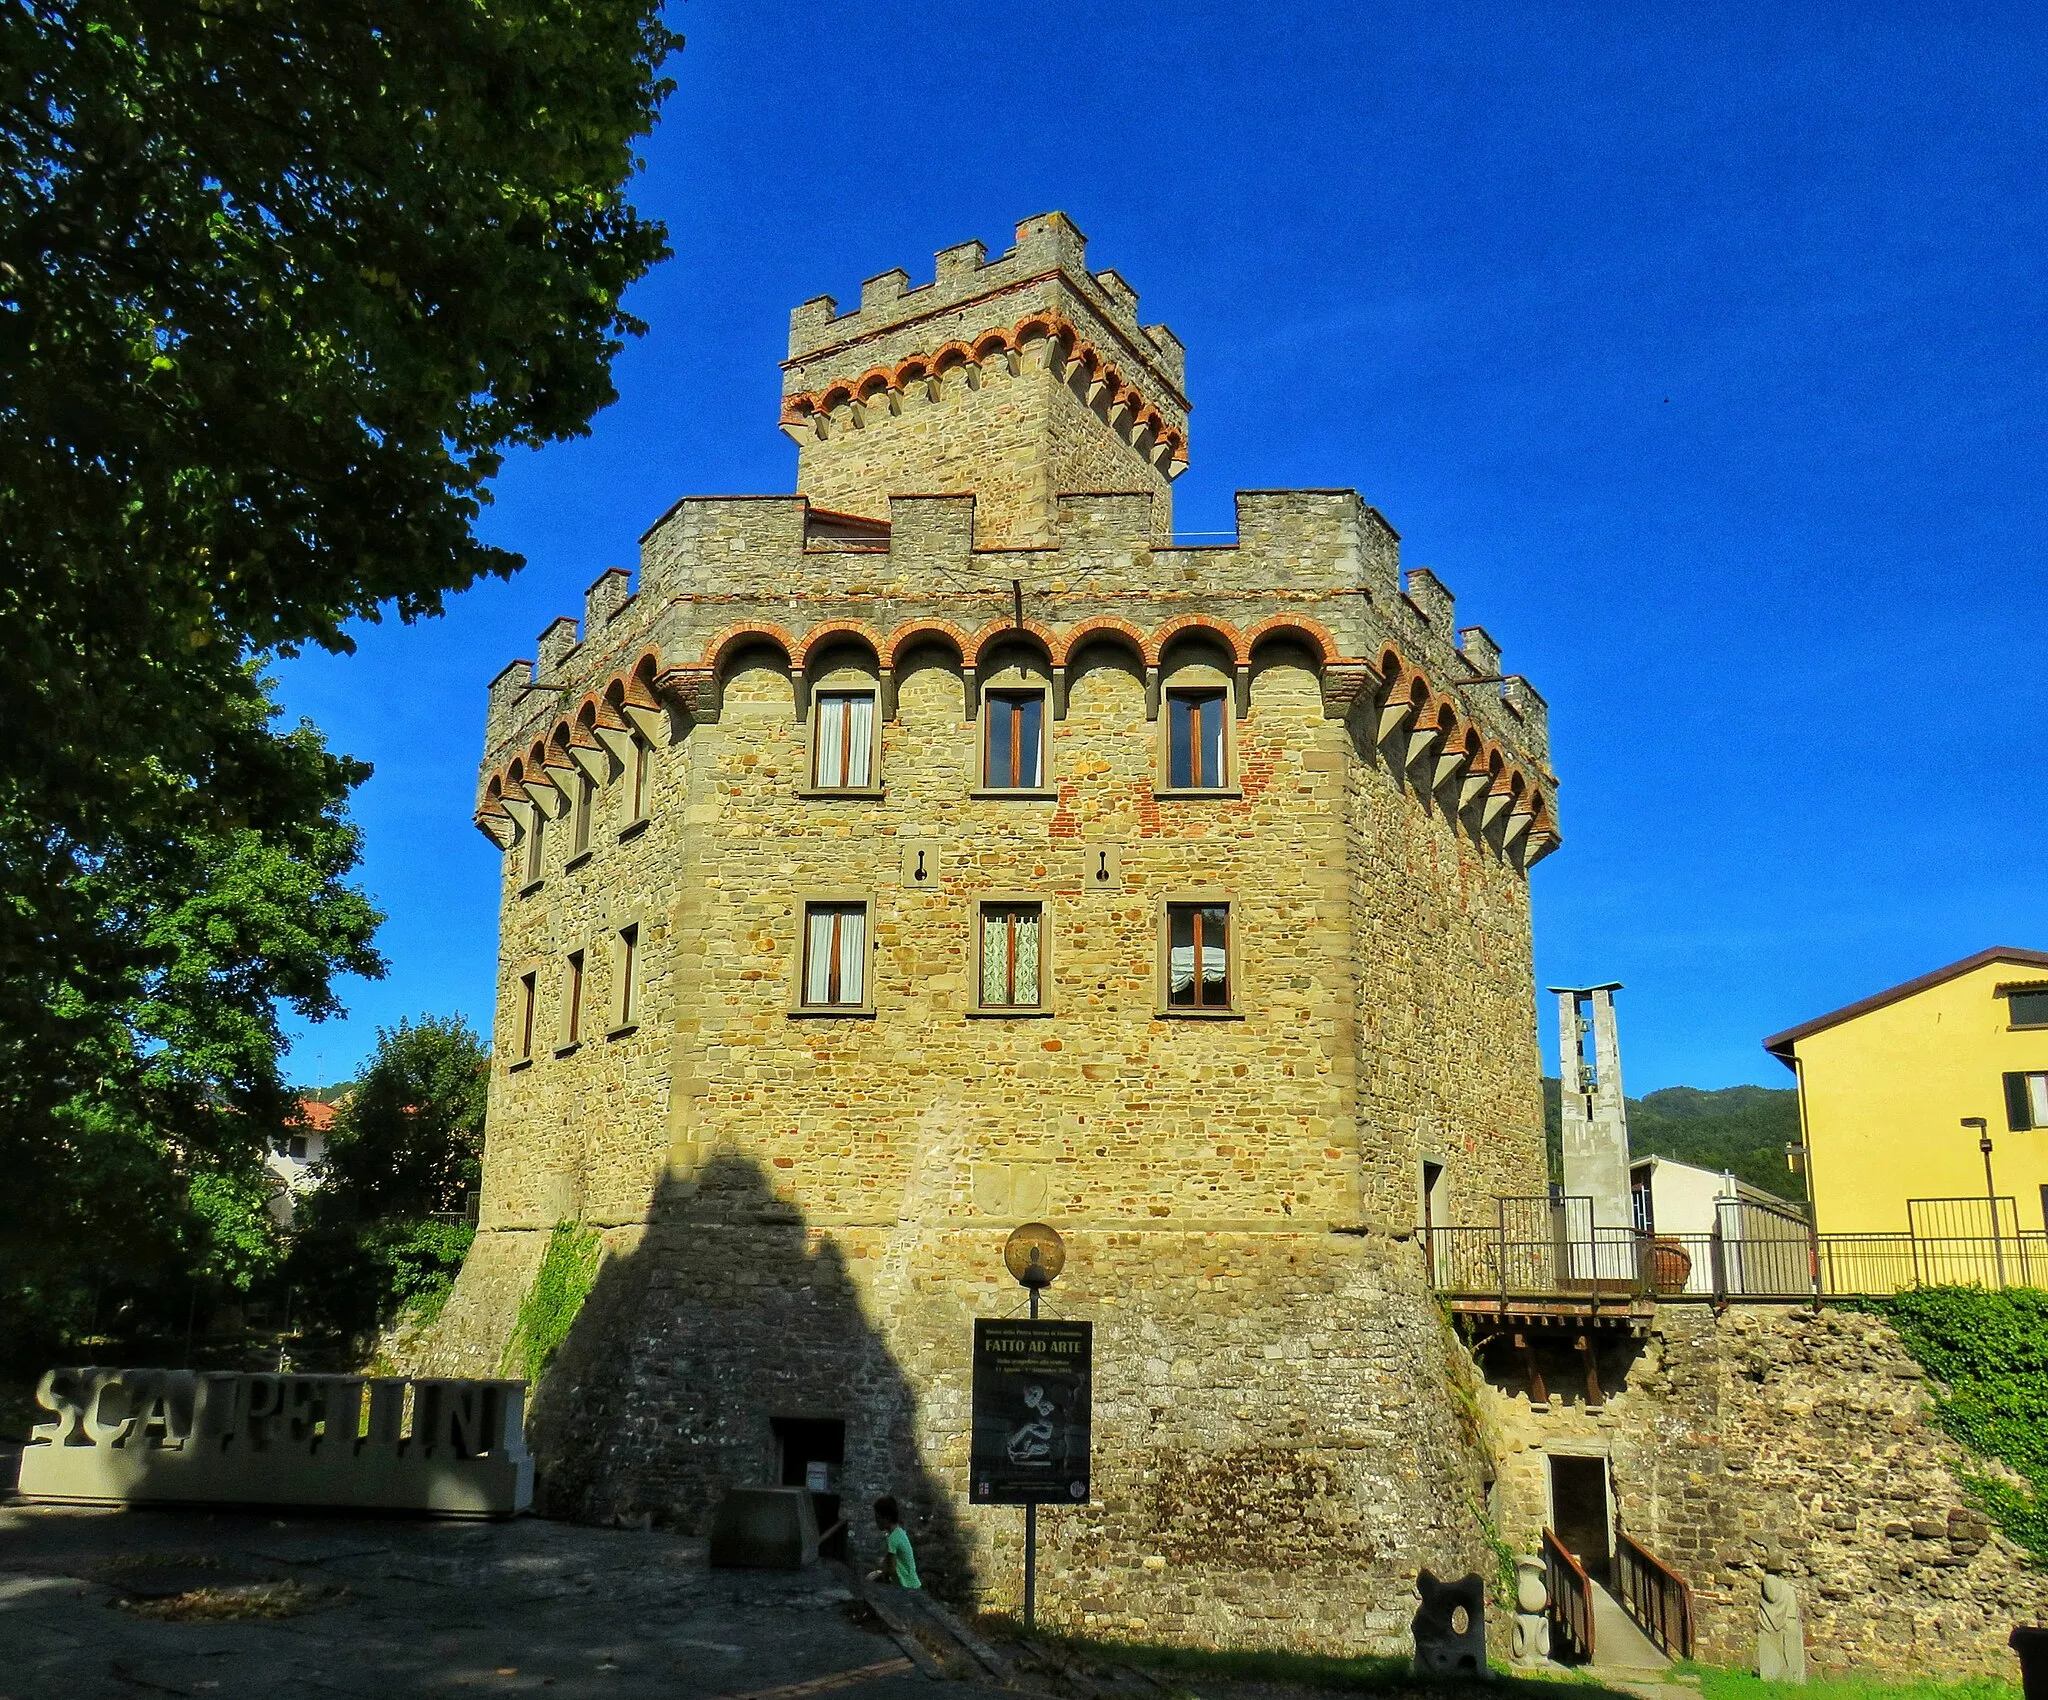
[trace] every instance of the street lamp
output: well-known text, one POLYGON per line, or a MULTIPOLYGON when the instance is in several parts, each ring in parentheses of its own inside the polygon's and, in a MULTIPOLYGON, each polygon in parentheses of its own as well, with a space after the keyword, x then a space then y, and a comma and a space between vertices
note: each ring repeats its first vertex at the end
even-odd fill
POLYGON ((1990 1212, 1995 1264, 1999 1286, 2003 1288, 2006 1282, 1992 1164, 1993 1142, 1989 1134, 1987 1119, 1982 1117, 1964 1117, 1959 1124, 1966 1129, 1974 1128, 1979 1133, 1979 1149, 1983 1157, 1988 1205, 1990 1212))
MULTIPOLYGON (((1065 1244, 1057 1231, 1042 1223, 1028 1223, 1014 1230, 1005 1242, 1003 1257, 1006 1268, 1029 1293, 1029 1315, 1035 1321, 1038 1317, 1041 1292, 1052 1284, 1064 1268, 1065 1244)), ((1037 1501, 1027 1500, 1024 1565, 1024 1625, 1027 1633, 1035 1631, 1037 1501)))

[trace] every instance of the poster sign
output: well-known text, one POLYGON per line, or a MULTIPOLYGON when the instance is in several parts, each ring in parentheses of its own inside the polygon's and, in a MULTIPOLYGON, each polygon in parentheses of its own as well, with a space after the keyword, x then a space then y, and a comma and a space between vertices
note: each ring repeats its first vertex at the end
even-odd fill
POLYGON ((1092 1348, 1091 1322, 979 1319, 974 1328, 970 1502, 978 1504, 1086 1503, 1089 1496, 1092 1348))

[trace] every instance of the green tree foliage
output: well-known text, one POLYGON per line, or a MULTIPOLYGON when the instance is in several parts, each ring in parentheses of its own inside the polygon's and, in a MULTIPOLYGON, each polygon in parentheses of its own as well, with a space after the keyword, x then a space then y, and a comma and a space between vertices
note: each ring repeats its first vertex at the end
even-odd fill
POLYGON ((370 940, 381 917, 345 879, 358 860, 358 835, 343 812, 347 773, 308 728, 274 739, 275 749, 300 769, 301 816, 262 832, 248 827, 189 832, 140 865, 125 853, 100 856, 78 886, 94 905, 95 925, 129 954, 125 973, 51 987, 62 1042, 41 1051, 0 1023, 0 1151, 9 1181, 0 1191, 0 1358, 32 1357, 120 1313, 138 1326, 183 1327, 195 1286, 245 1291, 274 1267, 278 1248, 261 1204, 268 1195, 261 1154, 288 1114, 292 1098, 278 1072, 281 1003, 312 1019, 334 1010, 333 975, 382 972, 370 940), (180 877, 166 885, 159 873, 174 860, 180 877))
POLYGON ((1944 1428, 1974 1454, 2006 1465, 2025 1485, 1985 1471, 1970 1478, 1967 1485, 1982 1507, 2037 1563, 2048 1567, 2048 1291, 1947 1286, 1915 1289, 1871 1306, 1891 1319, 1914 1358, 1943 1388, 1935 1413, 1944 1428))
MULTIPOLYGON (((611 398, 610 359, 638 325, 620 308, 624 289, 665 253, 664 234, 624 198, 635 146, 670 88, 659 68, 676 41, 647 0, 4 0, 0 29, 0 727, 0 1173, 0 1331, 77 1307, 64 1261, 119 1260, 134 1281, 182 1268, 201 1240, 189 1177, 215 1171, 241 1186, 288 1101, 276 1072, 275 1004, 327 1014, 335 973, 372 971, 369 906, 341 882, 357 853, 341 807, 368 769, 327 752, 309 729, 279 732, 257 662, 310 644, 347 651, 349 622, 436 613, 446 593, 520 563, 472 530, 504 449, 577 435, 611 398)), ((215 1188, 203 1218, 234 1242, 215 1188)))
POLYGON ((469 1194, 479 1183, 489 1075, 489 1048, 461 1017, 426 1016, 379 1031, 377 1046, 355 1093, 334 1118, 318 1186, 301 1205, 289 1272, 309 1321, 349 1354, 407 1305, 432 1305, 445 1294, 470 1244, 471 1231, 463 1217, 469 1194))
MULTIPOLYGON (((1657 1155, 1716 1171, 1729 1171, 1747 1183, 1793 1201, 1805 1200, 1805 1178, 1787 1170, 1785 1146, 1800 1141, 1797 1090, 1741 1086, 1715 1090, 1669 1087, 1626 1102, 1632 1156, 1657 1155)), ((1547 1130, 1553 1179, 1561 1179, 1561 1137, 1560 1081, 1544 1079, 1547 1130)))

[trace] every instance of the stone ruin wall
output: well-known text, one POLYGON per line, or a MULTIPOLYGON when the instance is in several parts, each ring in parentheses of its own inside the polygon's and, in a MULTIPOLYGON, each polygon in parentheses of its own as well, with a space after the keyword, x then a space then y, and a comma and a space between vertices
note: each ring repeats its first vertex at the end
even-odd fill
POLYGON ((2048 1621, 2048 1577, 1975 1508, 1962 1484, 1975 1462, 1931 1422, 1926 1380, 1884 1320, 1855 1312, 1774 1306, 1665 1305, 1635 1361, 1610 1350, 1601 1363, 1606 1405, 1591 1410, 1562 1374, 1550 1378, 1551 1410, 1534 1410, 1519 1379, 1496 1380, 1481 1391, 1484 1422, 1498 1470, 1495 1497, 1500 1532, 1518 1553, 1535 1551, 1547 1500, 1545 1450, 1608 1455, 1618 1522, 1692 1588, 1699 1658, 1710 1664, 1753 1670, 1761 1576, 1778 1569, 1794 1584, 1815 1674, 2016 1676, 2006 1637, 2013 1624, 2048 1621))

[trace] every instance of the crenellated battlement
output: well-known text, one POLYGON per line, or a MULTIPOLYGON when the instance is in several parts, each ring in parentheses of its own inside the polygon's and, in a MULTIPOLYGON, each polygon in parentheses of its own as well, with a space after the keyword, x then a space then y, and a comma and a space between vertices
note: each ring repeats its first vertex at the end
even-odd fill
POLYGON ((1184 409, 1185 350, 1166 325, 1140 325, 1137 292, 1115 270, 1089 272, 1086 262, 1087 238, 1064 213, 1054 211, 1019 222, 1014 246, 991 262, 984 244, 977 240, 937 251, 933 281, 913 287, 908 273, 897 268, 862 282, 859 307, 841 315, 832 295, 814 297, 791 311, 787 371, 810 371, 839 352, 892 331, 923 324, 985 300, 1060 276, 1115 333, 1115 339, 1157 379, 1162 389, 1184 409))
POLYGON ((1184 350, 1168 328, 1139 324, 1137 294, 1117 272, 1087 270, 1085 238, 1066 216, 1054 212, 1021 223, 1014 248, 992 262, 978 241, 940 252, 932 281, 914 288, 900 268, 866 281, 857 310, 841 315, 831 297, 817 297, 794 310, 780 427, 800 445, 798 487, 820 506, 882 520, 889 496, 907 490, 977 493, 980 542, 1017 545, 1046 543, 1059 496, 1085 490, 1129 491, 1151 497, 1153 532, 1171 534, 1170 481, 1186 469, 1188 440, 1184 350))
POLYGON ((1187 547, 1157 543, 1144 496, 1079 492, 1058 498, 1051 542, 1022 549, 977 545, 973 495, 893 496, 887 522, 852 522, 799 496, 685 498, 644 535, 639 594, 614 569, 593 585, 584 627, 564 616, 541 633, 537 667, 507 669, 493 685, 490 741, 479 804, 495 837, 513 823, 502 801, 524 795, 637 714, 716 723, 733 659, 750 648, 774 650, 794 681, 800 714, 824 655, 865 649, 891 702, 894 670, 912 650, 938 644, 960 672, 970 719, 978 674, 1023 634, 1050 672, 1055 718, 1064 718, 1066 674, 1089 645, 1121 645, 1144 682, 1150 719, 1178 650, 1201 644, 1234 679, 1240 714, 1249 706, 1252 679, 1275 644, 1312 658, 1332 717, 1360 716, 1361 730, 1407 780, 1502 840, 1526 865, 1558 842, 1545 701, 1522 677, 1503 674, 1500 648, 1482 627, 1457 628, 1454 594, 1429 568, 1401 569, 1398 534, 1354 490, 1240 491, 1236 543, 1187 547))

